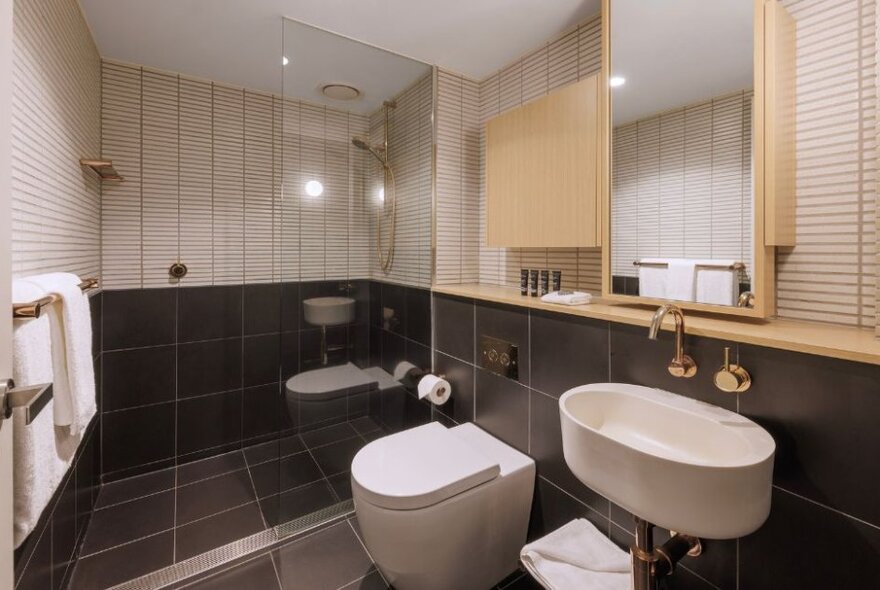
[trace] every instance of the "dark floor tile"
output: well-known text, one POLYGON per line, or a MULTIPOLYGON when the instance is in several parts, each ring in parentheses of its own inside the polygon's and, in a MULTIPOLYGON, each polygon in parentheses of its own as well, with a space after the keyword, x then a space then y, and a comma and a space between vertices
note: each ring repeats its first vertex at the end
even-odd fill
POLYGON ((777 590, 781 588, 796 588, 804 590, 847 589, 874 587, 879 579, 876 566, 880 561, 880 530, 778 489, 774 489, 772 509, 768 521, 755 533, 740 539, 740 588, 751 590, 777 590), (809 539, 810 543, 798 543, 794 551, 792 547, 792 539, 809 539))
POLYGON ((353 438, 358 436, 358 431, 348 422, 338 424, 302 433, 301 438, 308 448, 314 448, 349 438, 353 438))
POLYGON ((178 346, 177 357, 178 398, 182 398, 238 389, 242 388, 242 339, 230 339, 182 344, 178 346))
POLYGON ((531 371, 531 387, 557 397, 572 387, 585 384, 607 382, 609 378, 609 323, 554 313, 532 312, 530 323, 531 371))
POLYGON ((174 524, 174 492, 169 490, 99 510, 93 513, 81 551, 81 555, 87 555, 101 551, 173 528, 174 524))
POLYGON ((433 314, 436 350, 443 352, 449 355, 468 362, 474 362, 474 304, 472 300, 459 299, 435 294, 433 298, 433 314))
POLYGON ((305 452, 286 457, 278 461, 266 462, 250 468, 258 495, 262 498, 316 481, 322 478, 322 474, 317 465, 309 453, 305 452))
POLYGON ((243 290, 241 285, 227 286, 184 287, 180 289, 179 302, 178 341, 183 342, 242 336, 242 304, 243 290))
POLYGON ((102 414, 102 449, 103 473, 113 472, 156 462, 173 457, 175 452, 175 402, 154 405, 102 414))
POLYGON ((46 590, 52 588, 52 537, 51 524, 49 524, 38 539, 34 539, 34 549, 25 565, 21 571, 16 590, 46 590))
POLYGON ((531 456, 536 460, 538 473, 600 513, 607 514, 609 507, 608 500, 580 482, 569 469, 563 454, 559 408, 557 399, 544 394, 532 391, 530 395, 530 442, 531 456))
POLYGON ((177 299, 177 287, 164 289, 144 289, 113 291, 104 291, 102 307, 103 319, 102 335, 104 351, 110 350, 168 344, 174 344, 176 335, 177 299))
POLYGON ((136 466, 114 471, 107 471, 103 473, 101 477, 104 482, 111 483, 140 476, 158 471, 162 471, 168 469, 174 469, 178 458, 172 457, 151 463, 136 466))
POLYGON ((357 432, 359 434, 364 434, 380 430, 379 424, 370 416, 364 416, 353 420, 349 423, 357 432))
POLYGON ((483 366, 483 351, 479 350, 481 337, 486 336, 508 342, 518 347, 518 357, 521 361, 518 365, 518 381, 526 385, 530 384, 529 363, 525 361, 530 358, 529 327, 529 313, 527 309, 517 307, 480 302, 475 306, 476 354, 475 365, 483 366))
POLYGON ((707 338, 688 336, 685 341, 685 352, 694 358, 698 366, 697 374, 691 378, 676 378, 669 374, 667 366, 674 353, 674 333, 664 330, 657 341, 647 339, 647 328, 614 323, 611 326, 611 362, 610 381, 659 388, 725 408, 736 412, 737 396, 724 393, 714 386, 713 375, 723 361, 723 348, 730 345, 735 359, 736 344, 707 338))
POLYGON ((78 559, 68 590, 98 590, 107 588, 173 564, 174 539, 173 532, 168 531, 104 552, 88 557, 78 559))
POLYGON ((179 561, 202 553, 256 533, 264 529, 264 524, 258 504, 255 502, 176 528, 176 559, 179 561))
POLYGON ((589 508, 542 478, 537 479, 529 524, 528 540, 532 541, 549 533, 576 518, 586 518, 604 534, 608 532, 609 522, 606 516, 589 508))
POLYGON ((284 590, 336 590, 372 572, 375 567, 351 529, 347 522, 343 522, 280 548, 275 552, 281 567, 281 579, 284 590))
POLYGON ((448 402, 441 406, 439 410, 460 423, 474 421, 474 392, 475 370, 473 366, 439 352, 435 356, 435 374, 443 375, 452 387, 452 394, 448 402))
POLYGON ((332 490, 324 480, 320 480, 280 494, 261 499, 260 506, 267 521, 270 526, 275 526, 306 515, 318 510, 332 506, 338 502, 332 490))
POLYGON ((249 446, 244 449, 246 459, 249 466, 254 466, 264 462, 276 460, 282 457, 298 453, 306 450, 305 446, 298 435, 283 436, 280 440, 273 440, 265 443, 249 446))
POLYGON ((880 366, 857 363, 786 351, 740 345, 740 360, 753 377, 752 388, 740 397, 740 411, 766 428, 776 440, 774 483, 783 488, 871 523, 880 527, 880 463, 873 452, 859 452, 858 449, 880 449, 880 430, 877 426, 877 418, 880 414, 880 366))
POLYGON ((350 471, 352 460, 357 452, 366 444, 362 438, 358 437, 341 441, 328 445, 314 449, 311 452, 322 471, 327 477, 343 472, 350 471))
POLYGON ((477 424, 495 436, 524 452, 528 452, 529 434, 529 392, 527 388, 514 381, 488 372, 482 369, 476 369, 476 411, 475 420, 477 424))
POLYGON ((239 443, 241 439, 241 424, 242 391, 232 391, 228 392, 181 400, 178 402, 177 419, 178 444, 177 451, 179 455, 201 451, 229 444, 239 443))
POLYGON ((180 526, 257 500, 251 478, 246 468, 195 483, 178 487, 176 491, 177 497, 176 524, 180 526))
POLYGON ((328 478, 328 482, 336 495, 339 501, 347 500, 352 498, 351 480, 351 476, 350 472, 344 472, 328 478))
POLYGON ((246 468, 246 464, 244 456, 241 451, 235 451, 209 458, 182 464, 177 467, 177 485, 181 486, 246 468))
POLYGON ((245 440, 277 433, 282 429, 292 426, 292 421, 288 415, 286 401, 281 396, 278 382, 272 384, 255 387, 244 388, 243 395, 242 436, 245 440))
POLYGON ((174 400, 176 396, 176 358, 175 345, 107 352, 102 355, 102 362, 103 379, 102 384, 102 411, 109 411, 174 400))
POLYGON ((267 334, 265 335, 246 337, 243 342, 243 382, 245 387, 249 387, 279 382, 280 375, 281 336, 277 334, 267 334))
POLYGON ((249 335, 281 332, 282 285, 278 283, 272 284, 251 284, 243 286, 243 325, 244 335, 249 335))
POLYGON ((170 489, 175 486, 175 469, 165 469, 101 485, 96 504, 96 509, 117 504, 170 489))
POLYGON ((189 590, 280 590, 277 574, 271 558, 267 555, 251 560, 227 570, 213 575, 186 587, 189 590))
POLYGON ((409 286, 406 290, 406 336, 410 339, 428 346, 431 344, 431 294, 429 290, 409 286))
POLYGON ((384 579, 378 571, 374 571, 361 579, 354 581, 339 590, 386 590, 390 589, 384 579))

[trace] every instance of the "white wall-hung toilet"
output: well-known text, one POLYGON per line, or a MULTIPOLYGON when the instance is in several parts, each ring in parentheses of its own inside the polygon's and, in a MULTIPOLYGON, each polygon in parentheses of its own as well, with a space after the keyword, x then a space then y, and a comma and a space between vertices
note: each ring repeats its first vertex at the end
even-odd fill
POLYGON ((486 590, 516 569, 520 548, 525 545, 535 478, 535 465, 533 460, 472 424, 465 424, 451 428, 433 422, 373 441, 360 450, 352 462, 352 489, 356 512, 366 545, 381 572, 397 590, 486 590))

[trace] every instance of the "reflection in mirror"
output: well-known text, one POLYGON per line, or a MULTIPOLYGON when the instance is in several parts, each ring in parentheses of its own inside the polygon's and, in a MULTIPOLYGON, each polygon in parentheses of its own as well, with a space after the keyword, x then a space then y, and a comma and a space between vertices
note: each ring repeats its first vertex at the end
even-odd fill
POLYGON ((751 291, 753 250, 753 191, 752 106, 754 75, 754 3, 748 0, 611 0, 611 69, 610 74, 612 123, 611 241, 612 293, 731 306, 751 300, 740 295, 751 291))

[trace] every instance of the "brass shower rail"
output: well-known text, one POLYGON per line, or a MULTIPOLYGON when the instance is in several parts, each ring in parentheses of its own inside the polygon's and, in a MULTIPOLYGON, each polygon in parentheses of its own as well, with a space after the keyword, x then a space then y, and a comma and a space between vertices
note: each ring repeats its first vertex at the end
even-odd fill
MULTIPOLYGON (((37 300, 25 303, 19 303, 13 304, 13 319, 32 319, 39 318, 42 312, 42 308, 60 300, 60 296, 54 294, 50 294, 37 300)), ((77 285, 84 292, 98 287, 100 281, 96 278, 87 278, 77 285)))

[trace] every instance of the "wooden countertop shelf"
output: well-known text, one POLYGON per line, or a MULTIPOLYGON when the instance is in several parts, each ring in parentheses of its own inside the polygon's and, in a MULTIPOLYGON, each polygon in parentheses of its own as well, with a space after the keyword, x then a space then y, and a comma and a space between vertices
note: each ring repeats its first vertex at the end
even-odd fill
MULTIPOLYGON (((880 341, 873 330, 780 319, 762 320, 741 319, 733 320, 712 315, 686 312, 686 330, 688 334, 706 337, 880 365, 880 341)), ((484 284, 435 285, 432 290, 436 293, 600 320, 649 327, 654 308, 606 302, 595 297, 590 305, 566 306, 543 303, 536 297, 522 297, 518 289, 484 284)), ((668 317, 663 329, 672 329, 673 323, 668 317)))

